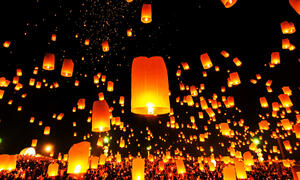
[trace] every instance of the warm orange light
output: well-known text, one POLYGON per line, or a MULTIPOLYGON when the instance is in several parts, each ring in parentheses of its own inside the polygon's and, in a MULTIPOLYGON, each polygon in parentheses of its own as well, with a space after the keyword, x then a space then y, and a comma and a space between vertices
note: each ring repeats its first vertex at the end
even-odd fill
POLYGON ((221 0, 221 1, 225 7, 225 8, 229 8, 233 6, 237 1, 238 0, 221 0))
POLYGON ((110 129, 110 118, 109 107, 106 101, 104 100, 102 101, 94 101, 93 105, 92 122, 92 132, 100 132, 109 131, 110 129))
POLYGON ((65 59, 63 62, 62 68, 61 71, 61 76, 68 77, 72 77, 73 74, 74 64, 72 60, 73 59, 65 59))
POLYGON ((141 17, 141 21, 146 24, 147 23, 151 23, 152 19, 152 11, 151 4, 143 4, 142 8, 141 17))

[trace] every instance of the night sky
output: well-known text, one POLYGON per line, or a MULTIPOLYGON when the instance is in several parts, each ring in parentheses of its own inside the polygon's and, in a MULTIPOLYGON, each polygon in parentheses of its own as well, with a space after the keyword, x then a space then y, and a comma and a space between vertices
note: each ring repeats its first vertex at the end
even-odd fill
MULTIPOLYGON (((76 0, 72 1, 56 0, 27 0, 23 2, 13 0, 6 4, 1 5, 0 64, 0 76, 11 81, 8 87, 0 89, 5 90, 4 96, 0 101, 0 153, 14 154, 31 145, 31 139, 38 139, 37 152, 43 154, 44 145, 50 143, 55 146, 55 157, 59 152, 67 153, 72 144, 82 141, 84 136, 92 135, 86 140, 92 143, 92 153, 98 153, 100 148, 95 145, 99 134, 91 132, 91 123, 87 122, 94 101, 98 100, 98 93, 102 91, 109 106, 114 108, 112 117, 120 117, 126 128, 125 133, 116 126, 112 126, 109 134, 112 138, 109 145, 113 153, 119 152, 123 155, 136 155, 139 151, 144 157, 147 153, 147 147, 152 146, 150 153, 169 150, 173 153, 177 148, 187 154, 196 156, 210 155, 210 146, 213 146, 215 154, 228 155, 229 142, 238 142, 235 138, 223 137, 214 125, 230 120, 238 122, 244 118, 244 126, 229 124, 231 129, 241 134, 235 136, 243 142, 261 136, 263 137, 259 147, 268 151, 263 153, 266 159, 269 154, 273 157, 280 154, 268 153, 272 146, 278 146, 277 141, 270 137, 282 118, 272 118, 272 102, 279 102, 278 95, 283 93, 281 88, 288 85, 294 94, 290 97, 293 103, 292 113, 287 113, 285 117, 296 124, 296 112, 299 108, 300 97, 299 92, 299 63, 297 51, 299 35, 298 31, 300 20, 297 14, 287 1, 265 1, 263 5, 260 1, 239 0, 233 7, 228 9, 218 0, 167 1, 163 0, 151 1, 134 0, 130 4, 124 0, 76 0), (179 129, 171 129, 165 125, 170 118, 168 114, 154 117, 148 117, 132 114, 130 110, 131 84, 131 66, 133 58, 140 56, 162 56, 167 66, 171 94, 170 101, 179 129), (190 86, 194 85, 199 88, 201 84, 205 84, 205 89, 193 101, 199 103, 199 97, 203 96, 207 101, 215 92, 222 105, 220 115, 215 109, 216 121, 209 124, 209 117, 201 108, 191 107, 175 102, 178 96, 182 101, 184 96, 189 95, 190 91, 180 91, 179 86, 180 82, 190 86), (61 77, 60 72, 62 63, 65 58, 71 58, 75 64, 72 78, 61 77), (152 3, 152 22, 148 25, 141 22, 141 8, 144 3, 152 3), (46 71, 41 68, 45 53, 55 53, 55 71, 46 71), (199 56, 204 53, 208 53, 214 66, 206 71, 207 77, 202 76, 203 69, 199 56), (206 132, 211 133, 204 143, 196 139, 191 143, 184 142, 177 134, 184 134, 187 140, 192 134, 197 136, 206 132), (242 83, 231 88, 227 87, 228 72, 238 72, 242 83), (294 22, 296 29, 294 34, 282 34, 280 25, 282 21, 294 22), (15 91, 12 81, 18 68, 22 69, 23 74, 18 81, 24 86, 20 91, 15 91), (272 52, 280 52, 281 63, 273 68, 269 67, 272 52), (221 100, 222 96, 234 96, 235 108, 226 108, 221 100), (292 51, 281 49, 281 40, 287 37, 296 48, 292 51), (270 124, 269 131, 260 132, 258 124, 262 119, 263 115, 270 124), (76 106, 79 98, 86 98, 86 108, 72 113, 72 108, 76 106), (106 83, 100 82, 98 88, 93 82, 93 76, 99 73, 106 76, 106 83), (47 88, 43 82, 40 89, 28 85, 30 77, 40 81, 46 80, 47 88), (101 42, 108 39, 110 48, 109 52, 102 52, 101 42), (266 97, 270 108, 261 108, 259 97, 266 97), (190 116, 194 116, 198 130, 188 129, 187 124, 191 125, 190 116), (114 92, 106 92, 107 81, 114 81, 114 92), (265 83, 269 80, 273 80, 271 87, 273 92, 268 94, 265 83), (61 121, 52 118, 53 113, 65 113, 61 121), (127 148, 119 148, 118 140, 122 137, 126 142, 127 148), (45 126, 51 126, 51 132, 49 136, 42 135, 45 126), (256 74, 260 74, 263 78, 253 85, 249 79, 256 79, 256 74), (238 67, 231 61, 236 57, 242 61, 242 66, 238 67), (187 62, 191 70, 184 71, 181 62, 187 62), (120 96, 125 96, 125 106, 121 107, 119 103, 120 96), (226 59, 220 54, 223 49, 231 55, 226 59), (10 47, 5 49, 2 45, 6 41, 11 41, 10 47), (133 36, 127 37, 126 30, 132 28, 133 36), (59 88, 49 88, 55 81, 59 84, 59 88), (146 139, 147 129, 152 133, 150 140, 146 139), (199 119, 198 111, 204 112, 204 119, 199 119), (176 77, 177 68, 181 69, 181 77, 176 77), (32 73, 35 67, 39 68, 37 76, 32 73), (221 93, 221 86, 226 86, 226 93, 221 93), (52 34, 56 34, 57 40, 51 41, 52 34), (87 47, 84 43, 87 38, 91 41, 87 47), (30 117, 35 117, 34 123, 29 123, 30 117), (199 152, 198 146, 205 148, 204 152, 199 152), (75 80, 79 80, 79 87, 74 86, 75 80), (215 72, 215 66, 219 66, 221 71, 215 72), (257 132, 252 138, 250 131, 257 132), (17 111, 18 106, 22 106, 22 111, 17 111), (38 121, 43 121, 43 125, 39 126, 38 121), (204 131, 204 126, 208 126, 208 131, 204 131), (250 127, 248 131, 244 131, 246 126, 250 127), (20 97, 27 92, 26 98, 20 97), (264 141, 269 142, 263 148, 264 141), (73 121, 78 125, 73 128, 73 121), (7 104, 12 99, 12 105, 7 104), (77 131, 77 137, 72 136, 77 131), (268 118, 265 113, 271 114, 268 118), (129 137, 133 132, 134 136, 129 137), (222 142, 225 146, 221 147, 222 142)), ((290 141, 292 147, 296 147, 297 140, 294 133, 284 139, 290 141)), ((243 152, 249 149, 249 144, 242 145, 235 148, 243 152)), ((298 150, 293 150, 292 154, 285 153, 290 158, 297 158, 298 150)), ((279 127, 281 135, 285 133, 279 127)))

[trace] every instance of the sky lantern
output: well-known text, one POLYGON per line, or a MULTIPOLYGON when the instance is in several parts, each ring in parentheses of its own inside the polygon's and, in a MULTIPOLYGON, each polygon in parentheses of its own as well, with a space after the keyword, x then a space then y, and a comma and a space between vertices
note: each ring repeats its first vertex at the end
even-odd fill
POLYGON ((92 118, 92 132, 102 132, 109 131, 110 129, 110 118, 109 107, 106 101, 104 100, 102 101, 94 101, 93 105, 92 118))
POLYGON ((222 123, 218 126, 220 126, 220 129, 223 136, 229 136, 230 134, 231 129, 229 128, 228 123, 222 123))
POLYGON ((49 135, 50 133, 50 126, 45 126, 44 131, 44 135, 49 135))
POLYGON ((106 159, 106 155, 105 154, 101 154, 100 157, 99 164, 101 165, 105 165, 106 159))
POLYGON ((102 42, 102 51, 104 52, 108 52, 109 50, 109 44, 107 40, 106 40, 102 42))
POLYGON ((149 58, 141 56, 134 58, 132 65, 131 80, 131 112, 137 114, 147 115, 151 115, 168 114, 170 111, 169 90, 169 86, 167 70, 164 61, 162 57, 157 56, 149 58))
POLYGON ((286 94, 289 96, 293 95, 292 94, 292 92, 290 88, 288 87, 290 86, 286 86, 282 87, 282 89, 285 95, 286 94))
POLYGON ((48 168, 47 173, 49 177, 53 177, 58 176, 59 165, 56 163, 52 163, 50 164, 49 164, 48 168))
POLYGON ((177 159, 176 161, 176 165, 178 174, 182 174, 186 173, 186 169, 184 163, 182 159, 177 159))
POLYGON ((108 81, 107 84, 107 90, 108 92, 112 92, 114 89, 114 83, 112 81, 108 81))
POLYGON ((262 108, 268 108, 268 103, 266 98, 264 97, 260 97, 260 103, 262 108))
POLYGON ((224 58, 228 58, 230 55, 227 51, 223 50, 222 49, 221 54, 224 58))
POLYGON ((127 36, 130 37, 132 36, 132 29, 130 28, 131 29, 127 29, 127 36))
POLYGON ((248 151, 243 154, 244 163, 246 166, 250 166, 254 165, 254 162, 253 157, 250 151, 248 151))
POLYGON ((32 145, 32 147, 36 147, 37 145, 38 140, 36 139, 32 139, 31 147, 32 145))
POLYGON ((4 49, 5 48, 9 48, 11 44, 11 41, 5 41, 3 44, 4 49))
POLYGON ((0 99, 2 99, 5 91, 4 90, 0 90, 0 99))
POLYGON ((246 171, 245 170, 244 163, 240 161, 236 160, 235 159, 235 163, 236 175, 238 179, 246 179, 247 177, 246 171))
POLYGON ((202 65, 204 69, 208 69, 212 67, 213 65, 211 60, 208 54, 206 53, 205 53, 201 55, 200 58, 202 65))
POLYGON ((89 167, 90 143, 86 141, 84 141, 73 145, 70 149, 68 155, 68 162, 67 173, 70 174, 77 174, 86 173, 89 168, 89 167))
POLYGON ((141 14, 141 22, 145 23, 145 24, 153 22, 152 21, 152 11, 151 4, 143 4, 141 14))
POLYGON ((291 130, 292 129, 292 125, 290 121, 288 120, 290 119, 282 119, 281 121, 282 127, 283 125, 284 130, 291 130))
POLYGON ((283 39, 282 40, 282 49, 289 49, 291 45, 289 39, 287 38, 283 39))
POLYGON ((300 14, 300 0, 289 0, 289 3, 294 10, 298 13, 299 16, 300 14))
POLYGON ((234 85, 239 85, 241 82, 239 76, 237 72, 233 72, 229 74, 230 82, 234 85))
POLYGON ((230 8, 238 1, 236 0, 221 0, 221 1, 225 7, 226 8, 230 8))
POLYGON ((286 94, 280 94, 278 97, 281 102, 281 104, 282 104, 284 108, 288 108, 293 106, 293 104, 290 99, 288 95, 286 94))
POLYGON ((236 174, 235 167, 232 165, 228 165, 223 168, 223 173, 222 171, 223 175, 223 180, 236 180, 236 174))
POLYGON ((93 169, 97 169, 98 167, 99 157, 95 156, 91 156, 90 159, 90 168, 93 169))
POLYGON ((56 38, 56 34, 52 34, 51 39, 52 41, 56 41, 57 37, 56 38))
POLYGON ((283 140, 283 144, 286 150, 288 151, 292 149, 291 145, 289 140, 285 140, 284 142, 283 140))
POLYGON ((73 74, 74 64, 72 60, 73 59, 64 59, 61 71, 61 76, 68 77, 72 77, 73 74))
POLYGON ((88 39, 86 39, 84 43, 87 47, 90 43, 90 40, 88 39))
POLYGON ((159 166, 159 170, 162 171, 164 170, 164 161, 160 160, 158 166, 159 166))
POLYGON ((12 155, 2 154, 0 156, 0 171, 2 170, 6 170, 10 171, 15 169, 16 167, 17 156, 16 155, 12 155))
POLYGON ((263 121, 259 122, 259 129, 262 130, 269 130, 269 125, 271 124, 267 121, 265 120, 261 120, 263 121))
POLYGON ((293 34, 296 30, 294 24, 294 23, 286 21, 283 21, 281 24, 281 29, 283 34, 293 34))
POLYGON ((279 52, 272 52, 271 55, 271 64, 278 65, 276 64, 280 64, 280 56, 279 52))
POLYGON ((239 67, 243 64, 242 63, 236 56, 233 60, 233 61, 237 67, 239 67))
POLYGON ((293 128, 297 139, 300 139, 300 124, 298 123, 294 125, 293 128))
POLYGON ((86 99, 83 98, 79 99, 77 105, 78 109, 82 110, 85 109, 85 100, 86 99))
POLYGON ((55 69, 55 55, 52 53, 46 53, 44 57, 43 64, 43 68, 44 70, 48 70, 50 71, 55 69))
POLYGON ((132 170, 131 168, 132 176, 132 180, 144 180, 144 169, 145 163, 144 159, 140 158, 141 157, 137 157, 133 159, 132 164, 132 170))

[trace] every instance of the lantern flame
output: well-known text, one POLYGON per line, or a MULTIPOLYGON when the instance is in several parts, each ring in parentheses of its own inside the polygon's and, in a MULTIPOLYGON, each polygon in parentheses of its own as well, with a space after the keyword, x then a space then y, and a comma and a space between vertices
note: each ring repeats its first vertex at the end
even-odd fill
POLYGON ((148 114, 154 114, 154 104, 150 102, 149 101, 146 105, 148 109, 148 114))

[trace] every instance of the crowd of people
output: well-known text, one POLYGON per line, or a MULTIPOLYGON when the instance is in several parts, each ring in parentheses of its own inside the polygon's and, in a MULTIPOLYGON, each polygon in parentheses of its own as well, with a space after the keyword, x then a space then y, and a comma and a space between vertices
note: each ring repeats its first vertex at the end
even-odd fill
MULTIPOLYGON (((108 161, 103 165, 99 165, 97 169, 89 169, 86 174, 76 176, 67 174, 67 162, 57 160, 45 157, 28 157, 18 156, 16 169, 9 171, 0 170, 0 179, 40 179, 38 180, 47 179, 106 179, 111 180, 118 179, 131 180, 131 162, 123 160, 120 164, 114 161, 108 161), (55 177, 48 177, 47 172, 48 166, 51 162, 55 162, 59 164, 59 175, 55 177)), ((177 173, 176 162, 171 160, 164 164, 164 170, 160 170, 158 160, 153 161, 145 160, 145 179, 156 179, 163 180, 167 179, 176 180, 184 180, 217 179, 223 179, 222 171, 225 165, 222 161, 217 161, 215 165, 215 170, 211 171, 207 164, 203 163, 205 165, 200 168, 198 162, 188 161, 184 161, 185 163, 186 173, 177 173)), ((270 162, 257 162, 252 166, 252 170, 247 172, 247 179, 253 180, 262 179, 278 179, 282 180, 289 179, 293 179, 292 172, 290 167, 284 167, 282 163, 278 162, 268 163, 270 162)))

